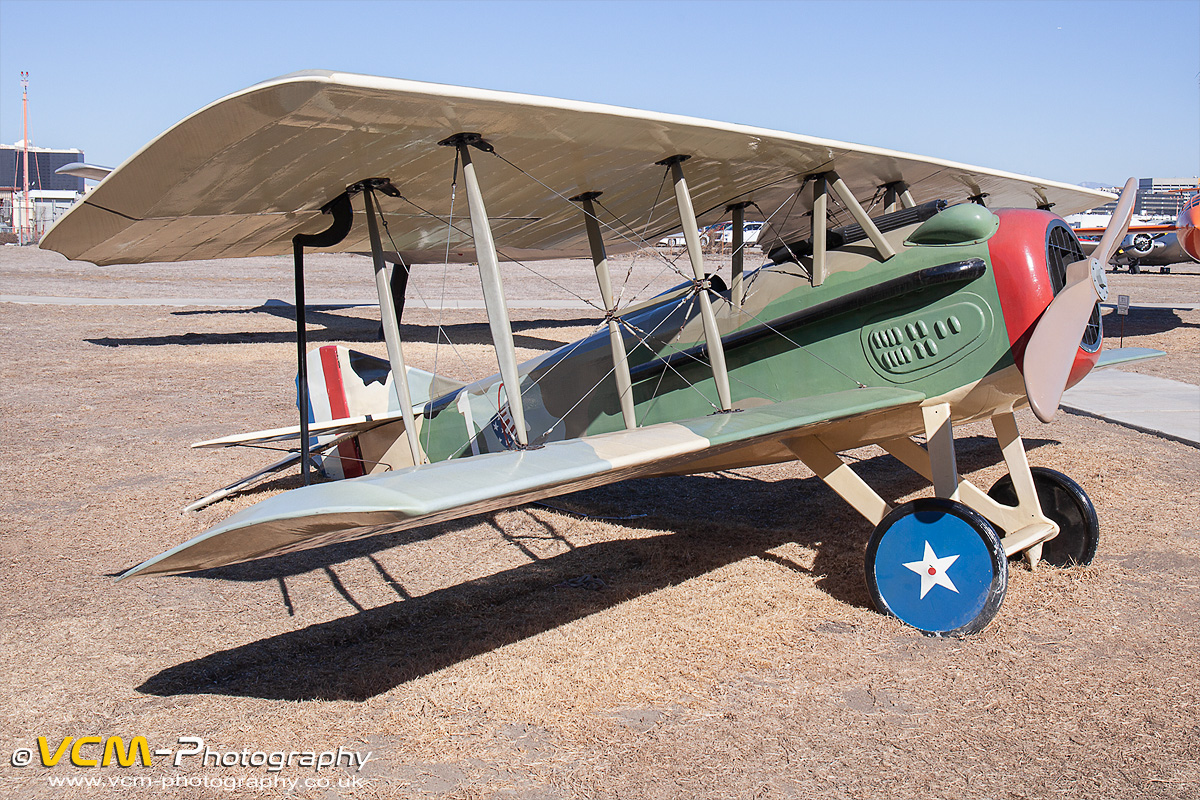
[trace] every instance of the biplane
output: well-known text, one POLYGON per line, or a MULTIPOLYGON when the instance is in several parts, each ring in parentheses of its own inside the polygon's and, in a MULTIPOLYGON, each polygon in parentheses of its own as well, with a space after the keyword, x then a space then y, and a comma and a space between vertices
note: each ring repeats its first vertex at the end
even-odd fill
POLYGON ((872 147, 743 126, 594 104, 332 72, 303 72, 261 83, 203 108, 168 130, 115 170, 46 234, 41 246, 98 265, 292 254, 295 275, 299 425, 201 443, 208 446, 292 440, 297 448, 279 465, 299 463, 306 485, 268 497, 194 538, 127 571, 122 577, 178 574, 454 519, 623 480, 800 460, 875 526, 865 553, 866 582, 877 607, 929 635, 962 635, 980 630, 994 617, 1005 595, 1009 557, 1060 565, 1090 562, 1099 538, 1096 510, 1071 478, 1029 465, 1014 413, 1028 404, 1043 423, 1053 419, 1063 391, 1097 366, 1137 354, 1102 354, 1098 301, 1106 297, 1104 263, 1122 237, 1134 198, 1127 186, 1107 234, 1090 259, 1061 217, 1112 198, 1080 187, 872 147), (496 374, 465 385, 407 365, 400 321, 410 270, 452 261, 477 264, 497 366, 496 374), (499 263, 577 257, 596 276, 598 328, 592 335, 518 364, 499 263), (314 249, 371 254, 387 359, 332 346, 306 352, 303 254, 314 249), (614 295, 608 255, 643 249, 681 227, 687 242, 680 285, 648 300, 622 305, 614 295), (934 495, 892 508, 838 453, 873 443, 931 481, 934 495), (986 492, 957 474, 953 426, 990 419, 1009 474, 986 492), (728 281, 707 269, 698 230, 721 221, 731 222, 733 258, 728 281), (748 208, 763 222, 758 241, 765 264, 746 270, 742 232, 748 208), (314 464, 327 480, 309 479, 314 464))

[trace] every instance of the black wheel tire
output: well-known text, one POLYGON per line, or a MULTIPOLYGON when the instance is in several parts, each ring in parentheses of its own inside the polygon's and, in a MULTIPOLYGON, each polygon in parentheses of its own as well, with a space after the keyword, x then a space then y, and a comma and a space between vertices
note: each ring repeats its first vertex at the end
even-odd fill
POLYGON ((1129 274, 1139 274, 1141 270, 1140 271, 1140 266, 1136 263, 1131 263, 1129 266, 1129 274))
MULTIPOLYGON (((1066 475, 1048 468, 1034 466, 1031 470, 1042 512, 1060 527, 1059 535, 1043 544, 1041 560, 1055 568, 1090 564, 1094 558, 1099 544, 1099 530, 1098 519, 1094 506, 1082 488, 1066 475)), ((989 491, 989 497, 1004 505, 1016 506, 1017 500, 1011 476, 1005 475, 989 491)))
MULTIPOLYGON (((996 616, 1006 594, 1008 573, 1007 560, 997 531, 985 518, 962 503, 941 498, 922 498, 897 507, 878 524, 869 540, 865 556, 866 585, 876 608, 932 637, 960 637, 979 632, 996 616), (916 562, 932 558, 939 562, 944 575, 927 581, 916 562)), ((928 575, 936 575, 932 565, 928 575)))

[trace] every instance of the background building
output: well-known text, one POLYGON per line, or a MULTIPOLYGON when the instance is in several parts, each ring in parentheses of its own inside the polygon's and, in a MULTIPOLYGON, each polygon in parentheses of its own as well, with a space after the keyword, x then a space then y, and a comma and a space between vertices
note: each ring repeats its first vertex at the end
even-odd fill
MULTIPOLYGON (((1134 209, 1134 215, 1149 217, 1169 217, 1173 221, 1191 196, 1199 191, 1200 181, 1196 176, 1188 178, 1140 178, 1138 182, 1137 199, 1134 209)), ((1086 214, 1100 214, 1111 215, 1116 206, 1116 201, 1090 210, 1086 214)), ((1121 187, 1102 187, 1107 191, 1119 194, 1121 187)))
POLYGON ((1197 177, 1189 178, 1139 178, 1138 202, 1135 213, 1151 216, 1164 216, 1177 217, 1183 206, 1192 195, 1199 191, 1197 177))
POLYGON ((31 229, 33 240, 39 239, 52 222, 64 213, 84 191, 84 179, 54 174, 58 168, 69 163, 84 161, 84 152, 77 149, 60 150, 30 147, 28 157, 29 171, 30 209, 23 208, 25 154, 22 147, 18 145, 0 145, 0 235, 10 235, 26 225, 31 229))

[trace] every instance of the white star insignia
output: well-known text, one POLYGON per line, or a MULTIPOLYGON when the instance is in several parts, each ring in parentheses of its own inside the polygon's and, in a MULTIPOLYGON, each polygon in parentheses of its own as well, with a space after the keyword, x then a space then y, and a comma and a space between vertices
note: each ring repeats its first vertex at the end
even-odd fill
POLYGON ((946 571, 957 559, 959 555, 947 556, 938 558, 927 540, 924 546, 924 560, 905 563, 905 567, 920 575, 921 579, 920 599, 923 599, 933 586, 937 584, 957 593, 959 592, 946 571))

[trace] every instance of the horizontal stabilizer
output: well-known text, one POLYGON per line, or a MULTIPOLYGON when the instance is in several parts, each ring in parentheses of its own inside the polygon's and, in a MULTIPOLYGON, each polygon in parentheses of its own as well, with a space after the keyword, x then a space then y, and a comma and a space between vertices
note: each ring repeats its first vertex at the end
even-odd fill
MULTIPOLYGON (((326 435, 338 436, 348 433, 361 433, 379 426, 402 419, 401 411, 395 411, 382 414, 340 419, 309 424, 309 432, 311 436, 326 435)), ((197 448, 208 448, 270 443, 299 439, 301 428, 297 425, 233 435, 195 443, 190 447, 197 448)))
POLYGON ((839 421, 853 420, 922 402, 924 394, 892 388, 862 388, 783 402, 734 412, 549 443, 539 448, 477 455, 297 489, 266 499, 195 538, 126 572, 121 578, 137 575, 177 574, 281 554, 462 517, 627 479, 676 472, 689 462, 710 462, 717 456, 759 443, 785 440, 839 421))
MULTIPOLYGON (((339 346, 326 346, 309 353, 310 401, 318 403, 317 418, 309 423, 309 432, 312 437, 339 436, 349 433, 362 433, 385 424, 401 420, 402 412, 394 407, 395 395, 391 387, 391 373, 388 361, 339 346), (330 420, 329 415, 335 413, 329 393, 333 390, 331 376, 336 377, 336 414, 343 415, 330 420), (329 371, 323 368, 326 362, 330 365, 329 371)), ((406 374, 415 413, 431 400, 463 388, 466 384, 414 367, 406 367, 406 374)), ((193 444, 192 448, 206 448, 253 445, 294 440, 300 437, 300 427, 296 425, 272 429, 236 434, 193 444)))

